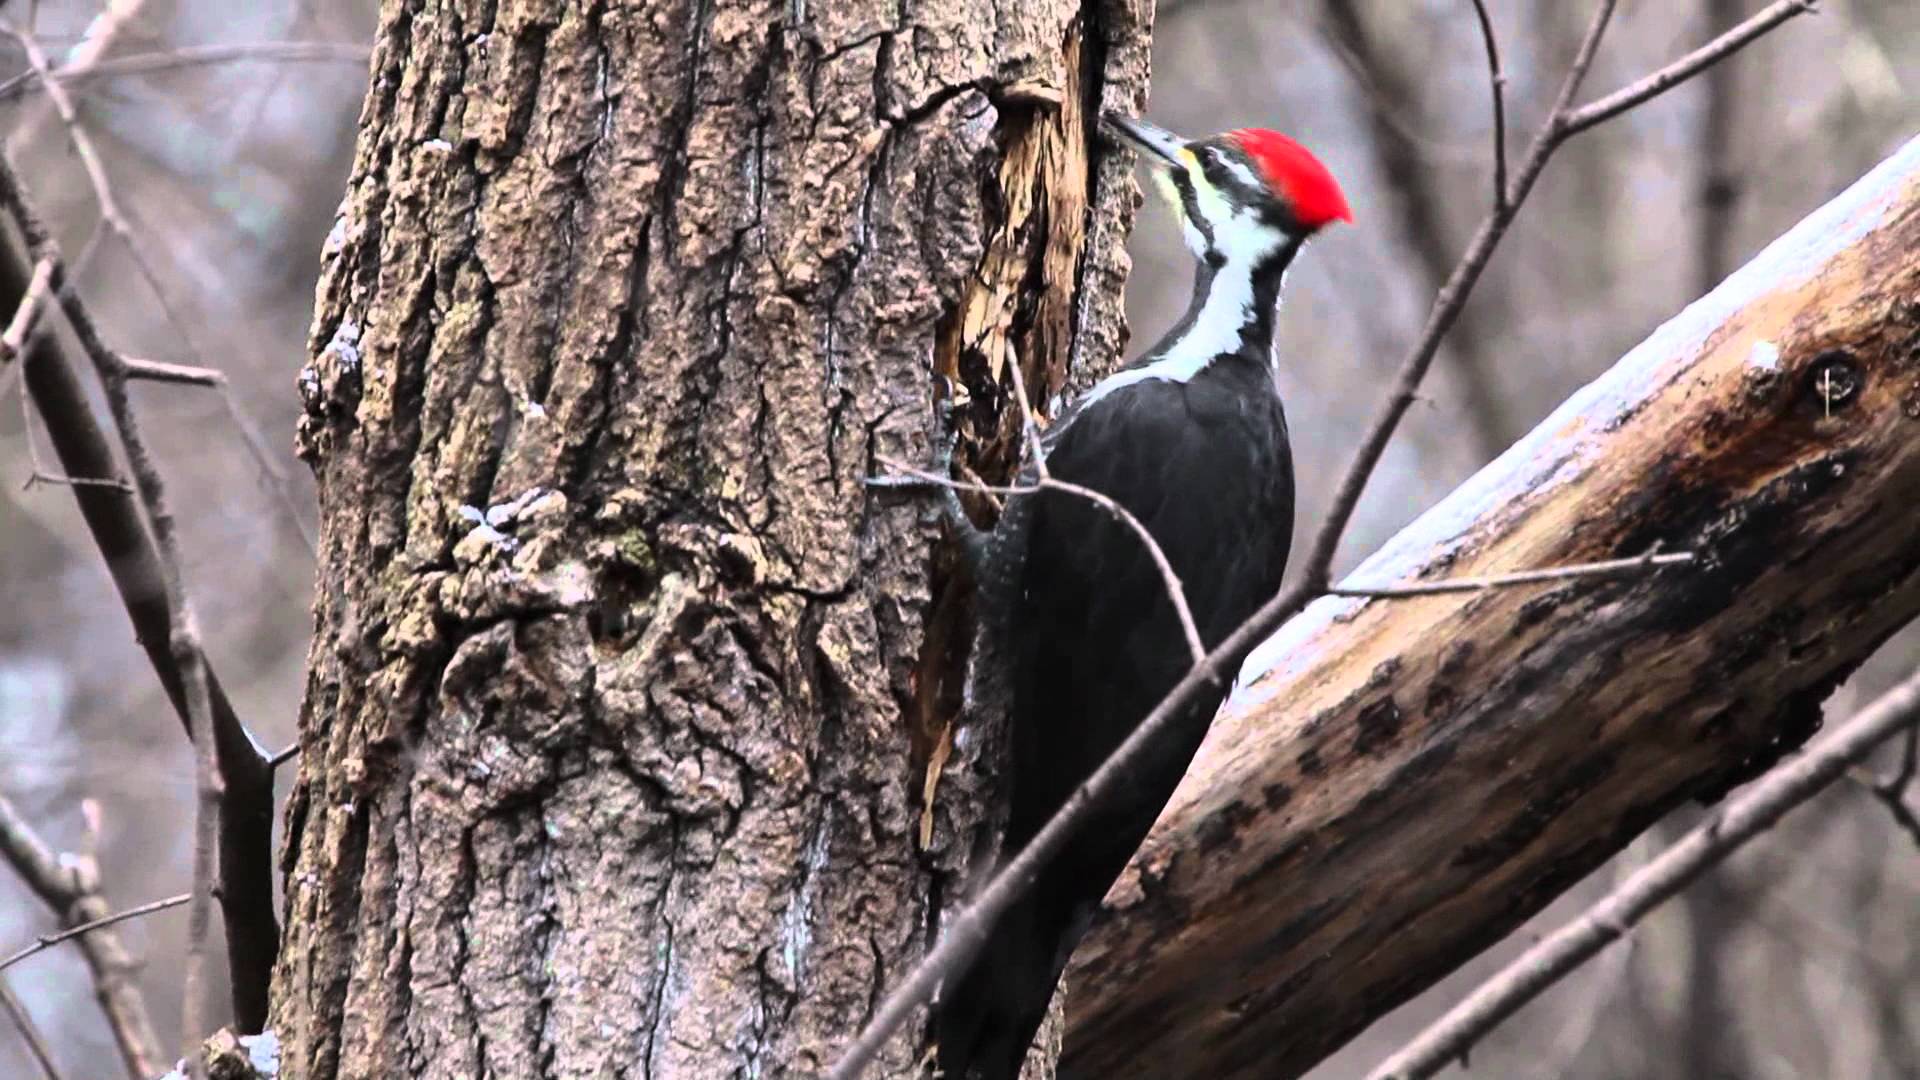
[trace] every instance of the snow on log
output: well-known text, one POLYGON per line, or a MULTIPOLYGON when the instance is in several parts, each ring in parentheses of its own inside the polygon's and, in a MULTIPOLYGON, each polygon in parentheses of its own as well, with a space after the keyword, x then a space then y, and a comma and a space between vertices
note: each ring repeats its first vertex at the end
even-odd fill
POLYGON ((1064 1076, 1292 1077, 1522 922, 1679 803, 1725 791, 1805 740, 1819 723, 1821 700, 1885 638, 1920 612, 1920 140, 1915 140, 1666 325, 1354 572, 1347 585, 1376 585, 1597 561, 1661 550, 1695 550, 1698 560, 1629 579, 1581 580, 1413 599, 1320 599, 1253 655, 1201 754, 1070 970, 1064 1076))

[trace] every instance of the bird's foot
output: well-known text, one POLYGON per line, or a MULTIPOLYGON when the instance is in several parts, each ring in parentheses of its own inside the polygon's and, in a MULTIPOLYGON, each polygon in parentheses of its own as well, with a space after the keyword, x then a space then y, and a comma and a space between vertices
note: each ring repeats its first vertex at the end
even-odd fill
POLYGON ((959 435, 957 426, 954 422, 955 393, 941 394, 935 406, 936 426, 931 459, 926 468, 896 471, 868 477, 863 481, 867 487, 882 490, 905 491, 934 490, 939 498, 942 516, 955 537, 960 540, 968 562, 978 569, 986 557, 986 531, 973 524, 958 496, 958 489, 973 486, 951 479, 959 435))
POLYGON ((952 465, 960 435, 954 422, 954 396, 951 391, 941 395, 935 404, 936 430, 929 462, 923 468, 899 471, 866 477, 863 483, 870 488, 900 490, 937 489, 952 490, 952 465))

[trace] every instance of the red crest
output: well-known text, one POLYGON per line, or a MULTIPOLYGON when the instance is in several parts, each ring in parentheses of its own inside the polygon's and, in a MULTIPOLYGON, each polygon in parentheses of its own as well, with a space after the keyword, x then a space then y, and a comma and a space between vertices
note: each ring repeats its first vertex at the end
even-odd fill
POLYGON ((1336 220, 1352 222, 1352 212, 1341 189, 1327 168, 1309 151, 1289 137, 1268 129, 1248 128, 1228 132, 1228 137, 1242 149, 1256 166, 1271 190, 1287 202, 1301 226, 1311 231, 1336 220))

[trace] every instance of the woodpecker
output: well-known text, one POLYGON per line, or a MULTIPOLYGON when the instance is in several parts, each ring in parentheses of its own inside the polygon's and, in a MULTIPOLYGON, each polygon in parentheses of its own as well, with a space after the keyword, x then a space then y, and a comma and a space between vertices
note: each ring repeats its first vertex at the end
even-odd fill
MULTIPOLYGON (((1189 142, 1150 124, 1108 112, 1106 128, 1143 154, 1159 190, 1173 206, 1198 267, 1186 315, 1135 362, 1092 387, 1051 427, 1040 448, 1049 475, 1114 498, 1145 526, 1174 568, 1203 644, 1211 651, 1279 589, 1289 549, 1294 507, 1294 477, 1285 416, 1275 383, 1273 319, 1284 272, 1311 235, 1334 221, 1353 220, 1345 196, 1327 169, 1301 145, 1276 131, 1247 128, 1189 142)), ((1188 672, 1192 657, 1162 576, 1138 534, 1085 497, 1047 488, 1013 498, 983 549, 1001 563, 980 576, 1002 584, 985 602, 1009 704, 1009 812, 1001 850, 1008 859, 1032 838, 1067 798, 1188 672)), ((1006 912, 968 969, 948 982, 935 1009, 938 1057, 945 1080, 1015 1080, 1065 964, 1101 901, 1180 781, 1225 693, 1225 684, 1199 695, 1128 778, 1123 793, 1099 807, 1021 900, 1006 912)))

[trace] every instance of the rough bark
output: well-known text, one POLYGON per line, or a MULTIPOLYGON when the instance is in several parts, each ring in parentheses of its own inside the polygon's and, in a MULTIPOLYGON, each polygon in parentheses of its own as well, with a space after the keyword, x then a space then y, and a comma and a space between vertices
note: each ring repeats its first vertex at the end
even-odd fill
POLYGON ((1699 561, 1641 578, 1406 599, 1318 601, 1256 653, 1188 777, 1075 961, 1064 1069, 1102 1078, 1160 1076, 1169 1060, 1196 1077, 1296 1076, 1375 1019, 1517 925, 1680 802, 1719 794, 1801 743, 1819 725, 1821 700, 1883 639, 1920 612, 1920 225, 1920 141, 1914 142, 1671 322, 1353 574, 1355 585, 1487 573, 1639 554, 1656 544, 1699 552, 1699 561))
MULTIPOLYGON (((1017 357, 1037 385, 1059 385, 1074 354, 1104 363, 1123 342, 1118 306, 1133 188, 1088 136, 1091 109, 1136 106, 1146 63, 1140 14, 1121 3, 932 0, 922 3, 391 0, 384 6, 355 166, 321 274, 300 444, 319 481, 323 545, 299 768, 287 810, 287 926, 272 1011, 288 1076, 773 1076, 816 1073, 930 936, 959 864, 953 833, 976 789, 943 795, 949 815, 923 814, 925 775, 955 704, 965 646, 928 630, 959 622, 939 592, 932 512, 862 487, 876 454, 925 459, 936 369, 962 385, 963 459, 988 472, 1006 458, 1005 361, 1017 357)), ((921 1046, 918 1031, 895 1041, 878 1075, 913 1075, 921 1046)))

